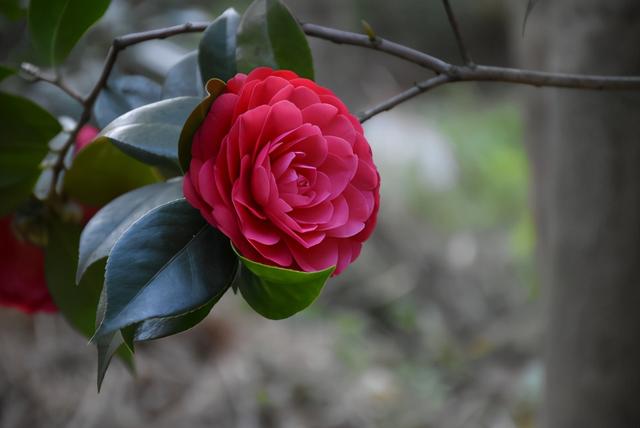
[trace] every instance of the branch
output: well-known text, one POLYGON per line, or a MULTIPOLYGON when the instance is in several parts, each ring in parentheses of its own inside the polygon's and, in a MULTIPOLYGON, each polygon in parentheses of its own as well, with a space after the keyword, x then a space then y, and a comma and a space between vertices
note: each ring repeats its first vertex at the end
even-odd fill
MULTIPOLYGON (((580 89, 615 90, 640 90, 640 76, 622 77, 555 73, 478 65, 472 63, 460 36, 455 17, 448 6, 448 1, 444 0, 448 15, 462 53, 468 60, 464 66, 454 65, 423 52, 376 36, 373 40, 366 35, 344 31, 307 23, 301 24, 303 31, 309 36, 331 41, 335 43, 359 46, 383 52, 423 67, 436 73, 436 76, 416 84, 411 88, 364 112, 359 116, 362 122, 405 101, 440 85, 460 81, 490 81, 541 86, 550 86, 580 89)), ((80 130, 91 119, 91 112, 100 92, 106 85, 120 52, 130 46, 150 40, 161 39, 184 33, 202 32, 209 26, 208 22, 188 22, 184 24, 126 35, 114 39, 108 53, 100 76, 87 97, 83 98, 61 82, 59 78, 51 78, 40 73, 25 71, 38 80, 46 81, 59 87, 83 105, 83 112, 68 140, 59 152, 59 157, 53 167, 53 184, 49 196, 55 193, 55 184, 64 168, 64 156, 73 145, 80 130)))
POLYGON ((205 22, 195 23, 188 22, 183 24, 159 29, 125 35, 114 39, 108 52, 106 60, 99 78, 86 98, 78 97, 79 102, 83 105, 83 111, 74 129, 71 133, 67 141, 59 152, 58 157, 52 168, 53 175, 52 184, 47 200, 55 194, 55 187, 60 175, 65 170, 64 160, 68 152, 74 144, 80 129, 89 122, 94 105, 101 91, 106 85, 120 52, 130 46, 154 39, 162 39, 180 34, 195 32, 201 32, 205 30, 210 23, 205 22))
POLYGON ((455 65, 417 50, 389 41, 379 37, 373 42, 365 35, 324 27, 318 25, 305 23, 301 25, 307 35, 341 44, 346 44, 371 48, 395 56, 424 67, 437 73, 451 77, 451 82, 458 81, 490 81, 538 86, 558 87, 580 89, 611 90, 640 90, 640 76, 614 76, 556 73, 530 70, 478 65, 473 67, 455 65))
POLYGON ((358 115, 360 122, 363 123, 372 117, 382 112, 387 111, 400 104, 416 96, 443 84, 449 83, 453 81, 453 79, 446 75, 438 75, 436 76, 421 82, 417 83, 409 89, 391 98, 372 108, 365 111, 358 115))
POLYGON ((456 17, 451 7, 449 0, 443 0, 443 4, 450 24, 455 36, 462 59, 465 64, 473 68, 474 63, 466 47, 462 37, 456 17))
POLYGON ((328 40, 338 44, 345 44, 358 46, 380 51, 416 64, 440 74, 445 73, 450 66, 448 63, 430 55, 412 48, 387 40, 377 36, 373 41, 367 35, 343 31, 314 24, 306 23, 302 23, 302 29, 307 35, 316 38, 328 40))
POLYGON ((44 81, 57 87, 82 105, 84 102, 83 97, 71 87, 67 85, 59 75, 49 75, 43 72, 40 68, 33 64, 24 62, 20 66, 20 70, 30 77, 31 82, 44 81))

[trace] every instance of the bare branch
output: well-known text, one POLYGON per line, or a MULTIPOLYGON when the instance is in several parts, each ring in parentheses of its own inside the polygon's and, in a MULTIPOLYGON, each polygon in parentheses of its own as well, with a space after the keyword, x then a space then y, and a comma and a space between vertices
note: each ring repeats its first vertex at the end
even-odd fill
POLYGON ((372 117, 382 112, 387 111, 400 104, 418 95, 428 91, 438 86, 454 81, 454 79, 446 75, 438 75, 436 76, 421 82, 417 83, 409 89, 389 99, 374 107, 367 110, 358 115, 359 121, 363 123, 372 117))
POLYGON ((67 153, 73 146, 80 129, 90 121, 93 107, 101 91, 106 85, 118 57, 119 52, 130 46, 147 41, 157 39, 162 39, 180 34, 204 31, 210 23, 205 22, 195 23, 188 22, 183 24, 159 29, 125 35, 114 39, 108 53, 100 76, 90 92, 86 98, 79 97, 78 100, 83 104, 83 111, 74 129, 71 133, 68 140, 60 150, 56 161, 52 168, 53 173, 52 186, 49 192, 49 199, 55 192, 55 187, 60 175, 64 169, 64 160, 67 153))
POLYGON ((468 66, 473 67, 474 63, 467 49, 462 37, 459 27, 457 19, 451 7, 449 0, 443 0, 443 4, 450 24, 455 36, 462 59, 464 63, 468 66))
POLYGON ((21 64, 20 69, 23 73, 27 75, 32 82, 40 81, 49 83, 57 87, 82 105, 84 102, 83 97, 71 87, 67 85, 59 75, 50 75, 43 72, 40 68, 33 64, 25 62, 21 64))
MULTIPOLYGON (((361 114, 359 119, 363 122, 381 112, 386 111, 405 101, 440 85, 460 81, 490 81, 541 86, 550 86, 581 89, 616 90, 640 90, 640 76, 602 76, 555 73, 476 65, 472 63, 459 35, 455 18, 452 13, 447 12, 467 65, 457 66, 420 51, 376 36, 373 40, 366 35, 349 32, 307 23, 301 24, 303 31, 309 36, 327 40, 340 44, 359 46, 380 51, 418 65, 435 72, 436 76, 422 82, 361 114)), ((87 97, 83 98, 61 82, 58 78, 50 78, 45 75, 26 72, 36 78, 56 85, 83 104, 83 112, 68 140, 60 152, 60 157, 53 166, 53 183, 57 182, 60 174, 64 169, 64 157, 73 144, 81 128, 90 120, 93 107, 101 90, 105 87, 120 52, 130 46, 150 40, 162 39, 180 34, 204 31, 209 26, 208 22, 189 22, 184 24, 121 36, 113 40, 100 76, 87 97)), ((55 192, 55 187, 52 187, 49 197, 55 192)))
POLYGON ((359 46, 376 50, 392 55, 416 64, 433 71, 437 73, 446 73, 450 65, 444 61, 430 55, 409 47, 393 42, 389 41, 378 36, 372 41, 367 35, 343 31, 314 24, 304 23, 302 26, 304 32, 309 36, 331 41, 338 44, 345 44, 359 46))
POLYGON ((477 65, 473 68, 467 67, 453 67, 450 75, 458 77, 458 81, 489 81, 529 85, 540 87, 554 87, 576 89, 599 90, 619 90, 636 91, 640 90, 640 76, 621 76, 591 75, 547 72, 521 69, 477 65))
POLYGON ((372 48, 417 64, 429 69, 439 74, 445 74, 451 77, 452 81, 491 81, 538 86, 546 86, 579 89, 612 90, 640 90, 640 76, 610 76, 557 73, 520 69, 477 65, 473 67, 453 65, 430 55, 402 45, 377 37, 378 42, 374 46, 365 35, 324 27, 313 24, 303 24, 303 29, 307 35, 341 44, 347 44, 372 48))

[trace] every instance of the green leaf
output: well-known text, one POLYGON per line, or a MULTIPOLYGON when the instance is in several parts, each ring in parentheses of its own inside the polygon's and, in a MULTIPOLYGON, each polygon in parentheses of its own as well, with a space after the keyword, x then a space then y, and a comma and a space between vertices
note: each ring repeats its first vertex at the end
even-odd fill
POLYGON ((48 288, 53 299, 59 309, 72 326, 87 337, 91 337, 95 324, 96 309, 103 283, 105 263, 96 263, 87 273, 84 277, 80 287, 76 287, 73 272, 77 262, 81 226, 73 223, 66 223, 54 218, 49 229, 49 243, 45 252, 45 270, 48 288))
POLYGON ((196 106, 200 103, 201 99, 194 97, 179 97, 150 104, 133 110, 116 119, 102 131, 99 138, 109 140, 128 155, 145 163, 169 168, 178 169, 178 142, 184 123, 196 106))
POLYGON ((204 86, 202 85, 200 72, 198 64, 198 51, 193 51, 186 55, 167 72, 162 88, 162 98, 165 99, 183 96, 192 96, 202 98, 205 96, 204 86))
POLYGON ((30 196, 34 185, 40 174, 40 163, 48 151, 48 142, 59 132, 61 128, 57 120, 46 111, 31 101, 24 98, 0 92, 0 127, 2 134, 0 141, 0 216, 10 213, 30 196))
POLYGON ((247 73, 259 66, 267 66, 277 69, 287 69, 295 72, 302 77, 313 79, 314 75, 312 55, 305 35, 296 19, 284 4, 278 0, 254 0, 244 14, 238 27, 236 56, 238 71, 247 73))
POLYGON ((241 261, 241 269, 238 278, 238 287, 243 297, 255 311, 269 319, 282 319, 287 318, 308 307, 319 295, 324 285, 335 269, 333 266, 322 271, 312 272, 305 272, 271 266, 252 261, 242 256, 236 252, 241 261))
POLYGON ((80 241, 79 260, 77 268, 76 281, 78 283, 87 269, 95 262, 108 256, 113 246, 125 230, 138 219, 152 209, 167 202, 182 198, 182 180, 178 180, 169 182, 153 184, 139 188, 124 194, 112 201, 92 217, 83 230, 80 241))
POLYGON ((240 16, 233 8, 229 8, 222 13, 218 18, 211 23, 205 31, 199 45, 198 54, 198 61, 203 85, 211 78, 218 78, 225 82, 231 78, 236 74, 236 33, 240 20, 240 16))
POLYGON ((0 65, 0 81, 1 81, 10 76, 14 74, 15 74, 15 70, 6 66, 2 65, 0 65))
MULTIPOLYGON (((99 304, 103 287, 105 263, 96 263, 87 271, 79 287, 75 286, 74 276, 73 272, 77 262, 81 226, 73 223, 64 222, 54 217, 49 227, 49 242, 45 252, 45 272, 48 289, 56 305, 61 313, 74 328, 89 339, 92 335, 96 325, 96 308, 99 304)), ((131 353, 114 341, 110 341, 111 353, 108 357, 109 361, 116 352, 126 365, 133 369, 131 353)), ((102 314, 99 309, 98 315, 102 314)))
POLYGON ((106 88, 101 91, 99 96, 96 101, 93 112, 99 128, 104 128, 111 122, 118 117, 131 110, 160 100, 161 96, 161 86, 147 77, 135 75, 129 76, 121 76, 110 79, 106 88))
POLYGON ((206 87, 208 95, 205 99, 201 101, 195 109, 191 113, 185 122, 180 134, 178 151, 179 155, 179 161, 182 171, 186 172, 189 167, 191 159, 191 149, 193 136, 206 116, 214 100, 226 90, 226 84, 222 81, 218 79, 212 79, 207 82, 206 87))
MULTIPOLYGON (((130 370, 135 373, 135 367, 132 353, 128 347, 124 346, 124 339, 121 331, 117 331, 107 335, 99 337, 95 339, 98 355, 97 388, 99 392, 100 390, 107 370, 113 357, 116 353, 130 370)), ((96 322, 95 327, 97 328, 103 321, 106 308, 106 290, 103 286, 98 304, 96 314, 96 322)))
POLYGON ((104 205, 118 196, 136 188, 157 182, 162 178, 155 169, 128 156, 107 141, 99 140, 84 147, 76 156, 64 179, 64 189, 67 194, 79 202, 93 206, 99 206, 104 205))
POLYGON ((162 205, 150 211, 127 229, 113 247, 108 259, 106 271, 106 308, 104 320, 94 336, 99 337, 145 320, 180 315, 199 308, 225 292, 234 278, 238 263, 226 237, 206 223, 202 216, 183 199, 162 205))
POLYGON ((47 65, 56 65, 63 61, 77 42, 90 26, 94 24, 106 11, 109 5, 110 0, 31 0, 28 13, 29 27, 34 45, 42 56, 47 65))
POLYGON ((222 296, 222 293, 203 306, 187 313, 172 317, 154 318, 146 320, 136 326, 134 337, 135 342, 154 340, 176 334, 187 330, 193 327, 202 321, 209 314, 213 307, 219 300, 222 296))

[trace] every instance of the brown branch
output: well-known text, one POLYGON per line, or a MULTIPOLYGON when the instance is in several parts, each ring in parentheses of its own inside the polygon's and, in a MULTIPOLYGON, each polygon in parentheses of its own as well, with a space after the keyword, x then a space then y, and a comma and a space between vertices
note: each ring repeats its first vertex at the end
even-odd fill
MULTIPOLYGON (((554 73, 498 67, 473 65, 460 37, 459 46, 467 64, 463 66, 454 65, 423 52, 376 36, 373 40, 366 35, 349 32, 307 23, 302 23, 302 29, 309 36, 331 41, 335 43, 359 46, 379 51, 405 60, 435 72, 438 75, 417 84, 411 88, 364 112, 359 116, 362 122, 405 101, 440 85, 460 81, 490 81, 541 86, 549 86, 580 89, 616 90, 640 90, 640 76, 606 76, 554 73)), ((180 34, 204 31, 209 26, 208 22, 189 22, 185 24, 125 35, 114 39, 110 48, 99 78, 86 98, 82 98, 57 78, 49 77, 40 73, 36 74, 25 71, 39 80, 46 81, 59 87, 83 105, 83 111, 69 139, 61 149, 57 160, 53 166, 53 185, 49 197, 55 192, 55 184, 64 168, 64 158, 74 142, 80 130, 91 119, 91 112, 100 92, 106 85, 120 52, 130 46, 150 40, 162 39, 180 34)), ((447 12, 458 39, 459 29, 452 13, 447 12)), ((445 7, 449 3, 445 0, 445 7)))
POLYGON ((452 82, 454 79, 446 75, 441 74, 416 84, 407 90, 365 111, 358 115, 359 121, 363 123, 372 117, 382 112, 387 111, 400 104, 418 95, 444 84, 452 82))
POLYGON ((377 37, 376 42, 371 42, 366 35, 305 23, 301 26, 307 35, 341 44, 346 44, 371 48, 409 61, 440 74, 445 74, 452 78, 451 82, 458 81, 490 81, 538 86, 561 87, 565 88, 607 90, 640 90, 640 76, 612 76, 557 73, 520 69, 477 65, 473 67, 454 65, 427 54, 405 46, 377 37))
POLYGON ((331 41, 338 44, 345 44, 363 47, 380 51, 385 53, 405 60, 421 66, 437 73, 445 73, 450 65, 444 61, 425 53, 409 47, 376 36, 375 40, 371 40, 367 35, 349 32, 321 26, 316 24, 304 23, 301 25, 304 32, 309 36, 331 41))
POLYGON ((81 128, 90 121, 92 110, 101 91, 106 85, 120 52, 130 46, 151 40, 168 38, 169 37, 180 34, 204 31, 210 23, 204 22, 196 23, 188 22, 183 24, 149 31, 128 34, 114 39, 108 53, 100 76, 90 92, 86 98, 79 97, 79 100, 83 106, 83 111, 74 129, 71 133, 69 138, 60 150, 56 161, 52 167, 53 175, 52 186, 49 192, 49 199, 55 192, 55 184, 58 180, 60 175, 65 168, 64 161, 66 155, 73 145, 81 128))
POLYGON ((64 92, 69 96, 81 104, 83 104, 84 100, 82 96, 72 88, 66 84, 62 78, 58 75, 50 75, 43 72, 40 68, 33 64, 25 62, 20 65, 20 70, 29 77, 29 81, 35 82, 40 81, 48 83, 55 86, 64 92))
POLYGON ((451 7, 449 0, 443 0, 443 4, 451 27, 457 42, 460 54, 464 63, 468 66, 473 67, 474 63, 467 49, 462 37, 459 27, 457 19, 451 7))

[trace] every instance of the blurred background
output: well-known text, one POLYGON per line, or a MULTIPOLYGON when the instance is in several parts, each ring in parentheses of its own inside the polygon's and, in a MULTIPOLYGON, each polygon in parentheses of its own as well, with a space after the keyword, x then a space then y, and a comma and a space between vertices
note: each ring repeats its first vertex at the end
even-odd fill
MULTIPOLYGON (((365 127, 382 179, 382 202, 377 230, 356 263, 326 286, 320 299, 311 308, 286 321, 268 321, 255 314, 238 296, 228 293, 204 322, 184 334, 137 346, 137 374, 133 377, 119 361, 113 362, 100 395, 95 389, 96 351, 57 315, 28 316, 9 309, 0 309, 0 427, 289 427, 347 428, 352 427, 476 427, 523 428, 535 426, 541 395, 543 370, 540 353, 542 322, 539 288, 533 259, 534 233, 528 202, 529 175, 525 148, 525 99, 535 90, 502 84, 468 83, 442 87, 368 121, 365 127)), ((379 35, 455 62, 460 60, 441 1, 395 0, 392 7, 384 0, 285 1, 300 20, 360 32, 364 18, 379 35)), ((105 16, 75 48, 63 71, 69 83, 86 92, 98 76, 111 39, 117 35, 192 21, 207 21, 231 5, 242 12, 249 1, 114 0, 105 16)), ((430 76, 425 70, 377 52, 311 39, 318 83, 333 89, 353 111, 364 110, 430 76)), ((512 66, 523 59, 522 41, 542 31, 533 11, 525 35, 521 33, 526 1, 458 0, 453 3, 473 57, 477 63, 512 66)), ((185 35, 131 47, 120 56, 117 71, 126 74, 141 74, 161 81, 169 68, 197 46, 199 35, 185 35)), ((31 84, 14 76, 3 84, 3 89, 28 95, 57 115, 76 116, 80 112, 75 102, 48 84, 31 84)), ((0 59, 20 55, 18 47, 25 44, 24 22, 0 17, 0 59)))

